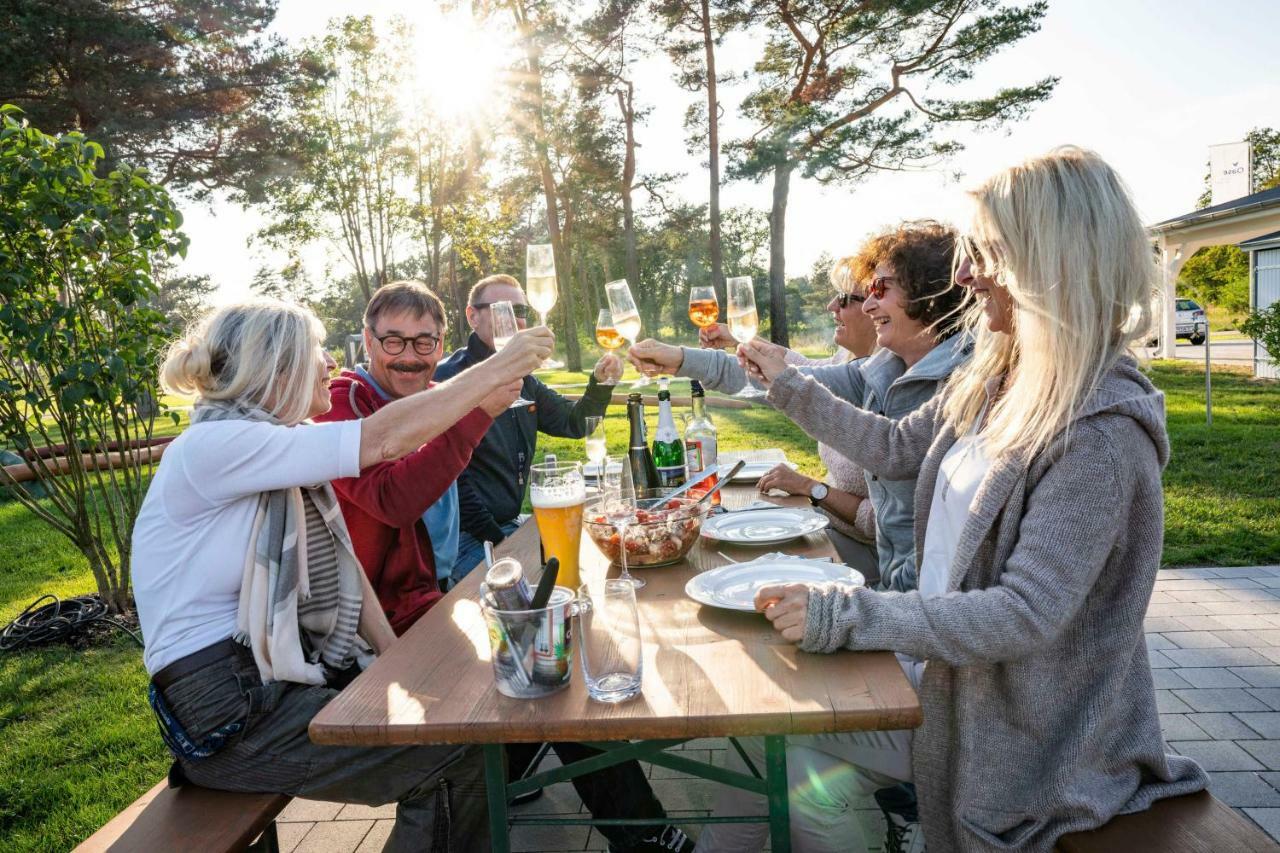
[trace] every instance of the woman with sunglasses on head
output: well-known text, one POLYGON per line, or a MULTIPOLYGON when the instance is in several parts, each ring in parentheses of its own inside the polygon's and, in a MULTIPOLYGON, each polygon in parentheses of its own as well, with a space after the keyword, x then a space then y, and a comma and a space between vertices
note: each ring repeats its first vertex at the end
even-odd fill
POLYGON ((954 375, 944 394, 898 422, 848 405, 766 349, 749 342, 740 351, 750 370, 809 434, 839 446, 877 475, 918 477, 920 589, 904 595, 828 585, 790 584, 759 589, 756 602, 783 637, 814 653, 848 649, 895 649, 920 694, 925 720, 912 739, 912 764, 926 840, 931 849, 1052 851, 1062 834, 1099 827, 1116 814, 1145 810, 1157 799, 1203 790, 1208 780, 1193 760, 1165 752, 1142 625, 1160 562, 1163 538, 1162 469, 1169 455, 1163 397, 1139 370, 1129 351, 1147 332, 1157 274, 1145 229, 1121 180, 1096 154, 1069 146, 1001 172, 972 192, 974 216, 954 278, 981 300, 966 322, 976 338, 973 359, 954 375))
MULTIPOLYGON (((964 292, 950 285, 955 232, 948 227, 932 221, 905 222, 868 240, 856 255, 855 274, 868 284, 863 302, 840 309, 837 321, 858 309, 874 327, 879 351, 865 360, 809 366, 800 355, 757 338, 759 346, 816 379, 841 399, 894 419, 905 416, 927 402, 967 354, 967 339, 955 334, 964 292)), ((902 590, 915 588, 913 506, 914 478, 888 479, 867 474, 866 485, 875 520, 876 564, 851 563, 884 587, 902 590)), ((683 348, 645 339, 631 348, 628 357, 640 370, 659 370, 697 379, 710 388, 730 393, 740 390, 749 379, 733 355, 722 350, 683 348)), ((814 483, 805 495, 824 509, 823 489, 830 493, 828 484, 814 483)), ((843 451, 833 442, 823 442, 827 450, 824 459, 843 451)), ((761 483, 762 487, 779 484, 776 478, 761 483)))

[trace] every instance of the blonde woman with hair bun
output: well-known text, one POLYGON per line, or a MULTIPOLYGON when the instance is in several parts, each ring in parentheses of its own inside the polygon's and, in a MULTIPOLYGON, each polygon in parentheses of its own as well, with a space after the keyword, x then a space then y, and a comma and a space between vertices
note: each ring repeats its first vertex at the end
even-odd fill
MULTIPOLYGON (((895 422, 849 405, 753 343, 742 348, 748 369, 800 426, 883 478, 915 477, 919 590, 897 594, 829 585, 786 584, 758 590, 756 602, 778 632, 810 653, 860 649, 894 649, 919 696, 925 716, 909 747, 924 836, 930 849, 1052 851, 1063 834, 1099 827, 1117 814, 1146 810, 1155 800, 1205 789, 1207 777, 1194 760, 1169 753, 1162 736, 1142 624, 1161 559, 1163 533, 1162 469, 1169 456, 1163 397, 1140 371, 1128 349, 1143 338, 1157 272, 1139 216, 1120 177, 1095 153, 1066 146, 1007 169, 971 191, 974 215, 958 252, 954 279, 979 299, 965 321, 975 341, 973 359, 956 371, 944 392, 914 414, 895 422)), ((879 753, 874 736, 828 735, 838 746, 807 745, 845 760, 818 782, 835 788, 840 774, 867 779, 879 753)), ((831 836, 856 851, 856 828, 832 821, 831 836)), ((798 778, 793 797, 806 795, 806 780, 798 778)))
POLYGON ((422 446, 478 407, 504 408, 518 395, 522 378, 550 354, 554 336, 544 327, 523 331, 500 353, 468 373, 466 382, 448 382, 390 403, 365 419, 327 423, 310 422, 330 408, 329 377, 336 365, 323 348, 324 328, 307 308, 269 299, 226 306, 209 314, 169 348, 161 380, 170 391, 196 396, 189 428, 169 445, 149 488, 134 529, 132 572, 138 615, 146 642, 144 663, 151 677, 149 697, 163 737, 175 759, 170 779, 219 789, 273 793, 376 805, 398 801, 397 819, 386 850, 488 849, 488 827, 482 764, 476 751, 452 747, 346 748, 313 746, 305 733, 311 718, 395 637, 357 558, 329 480, 352 476, 377 463, 398 459, 422 446))

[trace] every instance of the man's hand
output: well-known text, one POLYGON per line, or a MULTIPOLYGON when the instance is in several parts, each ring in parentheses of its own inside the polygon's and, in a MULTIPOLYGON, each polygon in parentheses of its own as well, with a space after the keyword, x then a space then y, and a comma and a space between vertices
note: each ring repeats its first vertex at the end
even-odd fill
POLYGON ((791 584, 767 585, 757 590, 754 601, 755 610, 762 612, 771 622, 775 630, 781 633, 783 638, 791 642, 800 642, 804 636, 808 602, 810 591, 808 584, 791 584))
POLYGON ((592 374, 601 385, 616 385, 620 380, 623 372, 624 366, 621 358, 612 352, 608 352, 597 361, 592 374))
POLYGON ((523 379, 517 379, 496 389, 481 401, 480 408, 492 419, 496 419, 499 415, 503 414, 520 395, 523 384, 523 379))
POLYGON ((786 348, 758 338, 754 338, 738 347, 738 356, 739 362, 750 378, 767 387, 788 367, 785 358, 786 348))
POLYGON ((727 325, 722 323, 716 323, 699 329, 699 343, 702 348, 723 349, 735 347, 737 342, 731 334, 727 325))
POLYGON ((779 463, 758 480, 758 488, 761 493, 766 493, 773 489, 779 489, 791 495, 809 496, 811 486, 815 484, 816 480, 800 473, 784 463, 779 463))
POLYGON ((627 359, 640 371, 649 377, 660 373, 675 374, 683 363, 683 354, 680 347, 662 343, 650 338, 638 342, 628 349, 627 359))
POLYGON ((534 371, 552 352, 555 340, 553 333, 545 325, 519 331, 501 351, 486 361, 494 372, 498 383, 504 386, 514 380, 521 379, 534 371))

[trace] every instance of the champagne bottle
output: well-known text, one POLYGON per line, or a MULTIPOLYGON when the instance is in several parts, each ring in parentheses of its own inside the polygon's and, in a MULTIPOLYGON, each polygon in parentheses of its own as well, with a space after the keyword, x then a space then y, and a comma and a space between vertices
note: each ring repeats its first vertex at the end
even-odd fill
POLYGON ((670 399, 670 392, 664 383, 658 394, 659 406, 659 420, 652 447, 654 460, 662 488, 672 488, 683 485, 687 479, 684 444, 674 422, 670 399))
MULTIPOLYGON (((709 470, 713 472, 696 485, 690 488, 690 496, 696 498, 715 486, 718 480, 716 472, 718 452, 717 431, 706 410, 705 391, 695 379, 691 384, 693 417, 686 426, 684 437, 686 462, 689 479, 696 479, 709 470)), ((718 506, 720 502, 720 492, 716 492, 711 499, 713 505, 718 506)))
POLYGON ((628 456, 633 481, 638 497, 643 495, 645 490, 658 488, 660 484, 659 475, 647 439, 642 398, 641 393, 635 392, 628 395, 627 410, 630 427, 630 436, 628 456))

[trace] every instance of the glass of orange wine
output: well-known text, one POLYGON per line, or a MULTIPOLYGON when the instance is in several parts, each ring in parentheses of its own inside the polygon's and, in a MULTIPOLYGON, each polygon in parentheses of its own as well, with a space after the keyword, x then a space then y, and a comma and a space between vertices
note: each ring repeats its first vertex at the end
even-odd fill
POLYGON ((606 351, 611 352, 619 348, 625 343, 625 339, 615 327, 611 311, 606 308, 601 308, 598 314, 595 329, 596 340, 599 346, 606 351))
POLYGON ((702 328, 714 325, 718 321, 719 313, 719 305, 714 288, 710 286, 697 286, 690 288, 688 309, 690 319, 695 326, 702 328))

